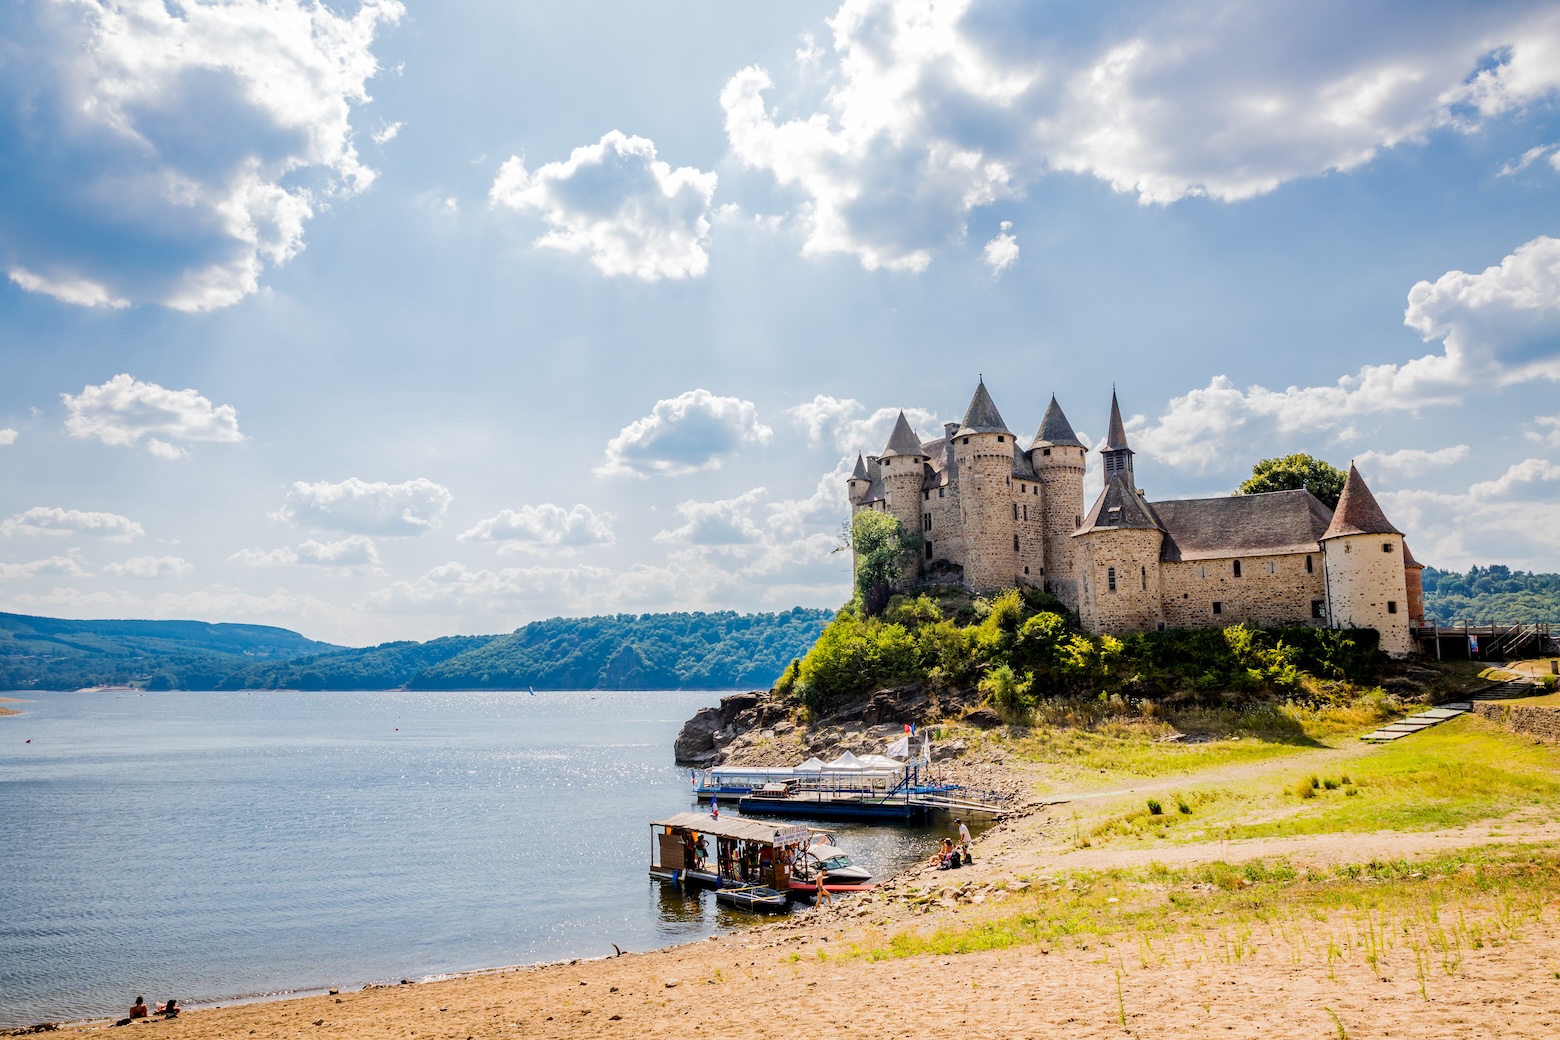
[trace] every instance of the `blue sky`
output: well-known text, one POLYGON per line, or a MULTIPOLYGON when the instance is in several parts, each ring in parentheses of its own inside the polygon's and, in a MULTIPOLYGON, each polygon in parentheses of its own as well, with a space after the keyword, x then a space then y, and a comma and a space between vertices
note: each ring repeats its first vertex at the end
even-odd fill
POLYGON ((926 437, 960 416, 981 373, 1010 426, 1031 436, 1053 391, 1081 433, 1102 433, 1113 383, 1129 416, 1140 481, 1154 498, 1227 493, 1261 457, 1301 450, 1360 467, 1424 563, 1560 568, 1560 14, 1544 3, 932 3, 402 4, 185 3, 24 0, 0 19, 0 609, 74 617, 178 617, 275 623, 346 644, 500 630, 552 614, 836 605, 848 594, 845 559, 829 551, 845 511, 842 466, 881 445, 901 406, 926 437))

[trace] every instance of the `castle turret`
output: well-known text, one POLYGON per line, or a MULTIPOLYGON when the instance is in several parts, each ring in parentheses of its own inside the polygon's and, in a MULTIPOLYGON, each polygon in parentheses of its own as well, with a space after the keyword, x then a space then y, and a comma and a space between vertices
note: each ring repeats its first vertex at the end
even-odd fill
POLYGON ((1134 454, 1128 445, 1115 390, 1113 388, 1110 416, 1106 440, 1100 449, 1104 466, 1104 475, 1108 481, 1113 474, 1124 472, 1128 475, 1127 479, 1135 485, 1132 458, 1134 454))
MULTIPOLYGON (((922 532, 922 492, 925 476, 925 464, 928 460, 921 443, 901 410, 883 453, 878 460, 879 474, 884 487, 886 510, 897 517, 909 532, 922 532)), ((919 559, 907 569, 907 577, 918 573, 921 565, 919 559)))
POLYGON ((1393 657, 1405 657, 1415 650, 1409 625, 1409 608, 1403 535, 1390 523, 1352 462, 1344 488, 1328 529, 1322 537, 1329 623, 1336 628, 1354 627, 1378 630, 1381 649, 1393 657))
POLYGON ((1030 462, 1043 484, 1042 515, 1045 569, 1043 586, 1071 609, 1078 609, 1077 569, 1072 534, 1080 527, 1085 510, 1083 488, 1086 464, 1086 451, 1053 395, 1029 451, 1030 462))
POLYGON ((870 476, 863 456, 859 453, 853 472, 847 480, 847 490, 848 498, 853 508, 861 504, 870 486, 870 476))
POLYGON ((955 456, 961 482, 960 513, 964 535, 964 584, 977 591, 987 591, 1016 584, 1019 566, 1012 515, 1012 475, 1014 467, 1014 439, 981 380, 959 427, 955 432, 955 456))

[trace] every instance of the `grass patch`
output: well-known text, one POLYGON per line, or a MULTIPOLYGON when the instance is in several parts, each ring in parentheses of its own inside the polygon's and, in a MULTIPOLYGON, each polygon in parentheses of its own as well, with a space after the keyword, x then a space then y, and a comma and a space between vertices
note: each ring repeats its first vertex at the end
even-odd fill
POLYGON ((1455 974, 1465 950, 1518 939, 1526 928, 1554 917, 1552 879, 1560 869, 1560 853, 1547 847, 1478 847, 1419 860, 1344 864, 1327 871, 1302 873, 1284 860, 1230 864, 1221 862, 1180 869, 1157 866, 1099 872, 1085 871, 1038 879, 1036 887, 999 905, 979 920, 902 931, 868 945, 853 945, 832 956, 878 960, 926 955, 949 955, 1033 945, 1062 945, 1084 950, 1101 945, 1137 951, 1144 965, 1186 955, 1233 964, 1256 953, 1259 944, 1299 964, 1353 959, 1367 962, 1377 971, 1417 969, 1423 988, 1426 973, 1455 974))

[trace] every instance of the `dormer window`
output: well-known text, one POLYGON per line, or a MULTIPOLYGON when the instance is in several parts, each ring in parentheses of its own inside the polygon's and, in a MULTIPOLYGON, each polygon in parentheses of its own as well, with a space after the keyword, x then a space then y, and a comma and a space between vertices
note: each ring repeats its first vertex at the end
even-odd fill
POLYGON ((1005 439, 1003 435, 997 435, 997 443, 1005 443, 1005 439))

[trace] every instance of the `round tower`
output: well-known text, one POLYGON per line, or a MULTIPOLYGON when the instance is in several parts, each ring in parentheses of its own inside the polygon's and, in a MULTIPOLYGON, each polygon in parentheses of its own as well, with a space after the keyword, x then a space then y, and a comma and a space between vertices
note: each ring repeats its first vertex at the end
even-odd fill
POLYGON ((1389 522, 1353 463, 1331 523, 1322 537, 1328 618, 1332 628, 1373 628, 1380 634, 1380 648, 1393 657, 1406 657, 1414 651, 1410 622, 1403 535, 1389 522))
POLYGON ((860 505, 865 497, 870 486, 870 477, 865 460, 859 452, 858 458, 851 476, 847 480, 847 493, 849 502, 853 508, 860 505))
POLYGON ((954 433, 954 450, 961 486, 959 507, 964 539, 964 583, 973 590, 984 592, 1016 584, 1018 571, 1011 484, 1014 462, 1014 438, 996 408, 982 380, 978 386, 961 425, 954 433))
POLYGON ((1082 445, 1053 395, 1028 454, 1032 465, 1043 485, 1042 514, 1044 566, 1043 586, 1072 610, 1079 608, 1077 544, 1071 535, 1080 527, 1084 513, 1084 483, 1087 449, 1082 445))
MULTIPOLYGON (((924 482, 924 467, 929 458, 923 451, 921 443, 901 411, 883 453, 876 463, 884 489, 886 510, 898 518, 907 532, 923 532, 922 490, 924 482)), ((907 578, 919 574, 924 562, 918 559, 905 569, 907 578)))

